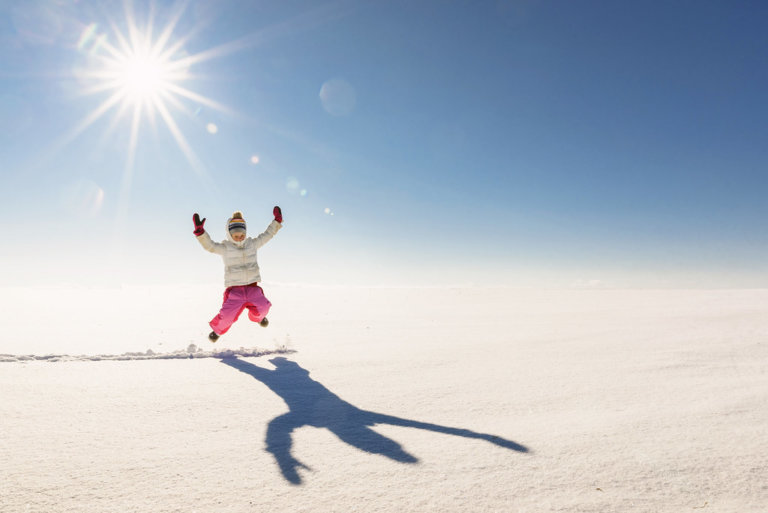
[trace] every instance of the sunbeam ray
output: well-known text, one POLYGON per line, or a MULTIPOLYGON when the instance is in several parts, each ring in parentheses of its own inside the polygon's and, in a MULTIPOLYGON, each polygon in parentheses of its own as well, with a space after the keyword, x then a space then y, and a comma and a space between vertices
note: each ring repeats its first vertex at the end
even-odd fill
POLYGON ((232 109, 220 103, 186 89, 174 84, 168 84, 168 91, 195 101, 196 102, 231 115, 238 115, 238 113, 232 109))
POLYGON ((177 144, 184 154, 190 164, 197 173, 201 176, 205 175, 205 168, 189 144, 172 116, 167 109, 165 105, 160 99, 157 98, 154 105, 158 112, 176 141, 177 144))
POLYGON ((117 91, 105 100, 93 111, 59 140, 55 146, 57 149, 65 146, 71 142, 89 127, 115 106, 119 102, 123 99, 121 91, 117 91))
MULTIPOLYGON (((146 126, 156 130, 158 117, 162 120, 181 152, 199 177, 206 175, 205 167, 189 143, 174 115, 181 111, 189 116, 199 105, 237 116, 233 109, 194 91, 181 83, 200 76, 189 72, 191 66, 199 61, 189 59, 183 48, 198 30, 199 26, 181 37, 175 36, 174 32, 189 5, 188 1, 179 2, 162 25, 154 4, 149 7, 142 21, 137 20, 132 0, 124 0, 124 30, 119 29, 117 20, 109 20, 109 42, 106 34, 96 34, 95 23, 87 26, 81 39, 95 44, 89 53, 90 67, 79 73, 84 83, 82 91, 84 95, 106 94, 107 98, 66 135, 63 145, 72 140, 111 111, 113 115, 103 136, 107 136, 115 131, 121 121, 128 120, 129 132, 124 186, 129 187, 137 150, 146 126)), ((78 49, 85 50, 83 42, 78 49)))

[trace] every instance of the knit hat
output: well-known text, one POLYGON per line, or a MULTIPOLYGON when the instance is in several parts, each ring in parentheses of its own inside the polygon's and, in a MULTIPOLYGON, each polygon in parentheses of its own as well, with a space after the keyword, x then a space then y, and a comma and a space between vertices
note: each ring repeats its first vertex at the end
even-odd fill
POLYGON ((238 212, 233 213, 232 218, 229 220, 228 227, 230 234, 241 233, 246 234, 246 224, 244 220, 241 212, 237 211, 238 212))

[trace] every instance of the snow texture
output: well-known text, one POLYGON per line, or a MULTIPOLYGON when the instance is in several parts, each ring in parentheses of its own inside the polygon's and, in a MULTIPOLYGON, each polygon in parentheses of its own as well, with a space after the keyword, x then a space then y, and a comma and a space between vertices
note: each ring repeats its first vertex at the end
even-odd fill
POLYGON ((206 341, 207 325, 220 296, 203 290, 179 289, 176 301, 168 302, 170 291, 116 289, 111 291, 55 290, 63 311, 37 319, 25 309, 38 292, 0 291, 3 324, 14 336, 0 341, 6 363, 0 365, 0 512, 339 512, 766 512, 768 492, 768 290, 670 291, 451 289, 320 289, 272 286, 265 289, 274 306, 267 330, 242 318, 214 347, 206 341), (71 301, 87 302, 91 312, 101 304, 100 324, 86 331, 71 301), (163 297, 163 315, 152 315, 154 297, 163 297), (256 345, 267 349, 231 349, 256 345))
POLYGON ((287 349, 270 350, 255 348, 248 348, 212 350, 206 351, 192 344, 185 350, 179 350, 162 353, 157 353, 150 349, 145 352, 128 352, 117 355, 104 354, 94 355, 73 355, 63 354, 29 355, 0 354, 0 363, 34 361, 60 362, 65 361, 102 361, 151 360, 185 359, 200 358, 224 358, 247 357, 259 357, 274 354, 289 354, 295 352, 287 349))

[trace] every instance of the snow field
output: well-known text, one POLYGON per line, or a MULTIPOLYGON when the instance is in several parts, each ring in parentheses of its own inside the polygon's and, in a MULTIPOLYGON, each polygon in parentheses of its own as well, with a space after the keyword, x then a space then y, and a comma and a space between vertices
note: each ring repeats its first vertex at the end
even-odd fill
MULTIPOLYGON (((525 291, 482 289, 319 289, 274 287, 266 292, 275 305, 266 331, 242 318, 220 347, 262 347, 267 354, 257 357, 130 361, 37 361, 0 363, 0 512, 200 511, 531 512, 675 512, 688 511, 763 512, 768 501, 768 319, 768 291, 525 291), (295 354, 270 353, 287 338, 295 354)), ((171 352, 205 336, 205 327, 181 323, 183 312, 170 311, 141 329, 166 333, 155 340, 171 352)), ((148 350, 117 317, 103 327, 111 353, 148 350)), ((63 318, 57 339, 31 340, 38 347, 71 355, 99 341, 70 336, 63 318)), ((187 295, 174 303, 202 310, 220 300, 187 295)), ((131 313, 131 291, 116 290, 109 305, 131 313)), ((14 341, 0 343, 0 353, 18 355, 14 341)), ((37 326, 30 331, 55 337, 53 328, 37 326)))

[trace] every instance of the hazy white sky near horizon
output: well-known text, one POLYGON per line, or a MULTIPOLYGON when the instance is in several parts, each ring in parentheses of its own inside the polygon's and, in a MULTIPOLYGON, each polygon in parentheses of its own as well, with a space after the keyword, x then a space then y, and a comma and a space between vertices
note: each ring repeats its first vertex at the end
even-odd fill
POLYGON ((214 239, 222 239, 225 219, 236 209, 243 210, 252 236, 268 225, 273 204, 283 207, 286 228, 259 255, 265 281, 331 284, 716 287, 768 287, 767 67, 766 62, 768 6, 753 2, 552 2, 544 1, 244 2, 231 0, 175 2, 44 1, 0 3, 0 218, 2 225, 0 285, 219 282, 222 271, 220 259, 203 251, 192 236, 191 213, 199 211, 214 239), (102 73, 107 60, 127 56, 144 37, 168 51, 165 64, 177 67, 163 77, 152 108, 113 97, 131 80, 124 69, 107 81, 102 73))

